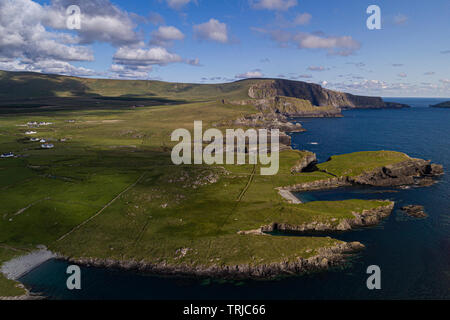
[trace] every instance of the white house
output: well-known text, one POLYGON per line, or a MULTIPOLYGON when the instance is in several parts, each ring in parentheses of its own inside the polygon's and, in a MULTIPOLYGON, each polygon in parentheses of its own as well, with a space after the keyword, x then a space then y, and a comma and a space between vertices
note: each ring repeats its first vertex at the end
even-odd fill
POLYGON ((54 145, 49 143, 45 143, 40 146, 45 149, 49 149, 54 148, 54 145))
POLYGON ((9 158, 14 157, 14 154, 12 152, 8 152, 10 153, 1 154, 0 158, 9 158))

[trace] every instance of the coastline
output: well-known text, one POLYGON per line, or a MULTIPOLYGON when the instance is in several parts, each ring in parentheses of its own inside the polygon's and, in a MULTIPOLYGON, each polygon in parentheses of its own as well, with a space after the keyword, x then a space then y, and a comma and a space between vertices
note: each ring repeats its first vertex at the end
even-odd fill
POLYGON ((164 263, 148 263, 144 261, 120 261, 108 259, 88 258, 68 258, 70 257, 58 258, 77 264, 87 266, 110 268, 114 268, 156 275, 186 277, 214 277, 226 279, 250 279, 269 280, 281 276, 286 276, 299 275, 314 272, 325 271, 332 267, 342 266, 345 261, 346 257, 359 251, 366 247, 359 242, 341 242, 332 247, 322 248, 318 250, 317 254, 308 258, 298 258, 294 261, 282 261, 274 263, 254 265, 249 264, 231 265, 224 265, 196 266, 183 264, 177 265, 172 265, 164 263))

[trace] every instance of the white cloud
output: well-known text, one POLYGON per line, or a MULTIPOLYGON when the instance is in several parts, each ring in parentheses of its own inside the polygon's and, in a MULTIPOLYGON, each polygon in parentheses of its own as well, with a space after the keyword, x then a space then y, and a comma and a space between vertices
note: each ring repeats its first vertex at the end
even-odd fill
POLYGON ((113 64, 110 69, 111 75, 113 78, 126 79, 147 79, 150 77, 150 73, 152 70, 152 66, 143 66, 127 65, 123 65, 113 64))
POLYGON ((60 30, 66 30, 66 9, 71 5, 79 5, 81 12, 81 29, 76 30, 82 44, 89 44, 97 41, 110 43, 115 46, 119 46, 136 44, 141 40, 141 36, 135 31, 136 25, 135 21, 139 20, 139 16, 121 10, 108 0, 97 0, 93 1, 81 0, 52 0, 51 5, 44 7, 46 14, 43 18, 43 23, 53 28, 60 30))
POLYGON ((194 31, 194 35, 197 39, 202 40, 208 40, 215 41, 223 43, 228 43, 228 34, 227 25, 215 19, 211 18, 209 21, 198 25, 194 25, 193 29, 194 31))
POLYGON ((139 65, 143 66, 148 65, 166 65, 170 63, 181 62, 184 60, 176 54, 168 52, 165 48, 159 47, 155 47, 147 49, 142 48, 120 47, 114 55, 113 59, 117 64, 128 65, 139 65))
POLYGON ((270 30, 252 27, 252 30, 269 36, 272 40, 276 42, 282 47, 286 47, 292 44, 296 45, 299 49, 325 49, 331 55, 336 55, 347 56, 353 53, 360 48, 361 44, 350 36, 328 36, 320 32, 314 33, 308 33, 302 32, 292 33, 286 30, 270 30))
POLYGON ((303 13, 298 15, 297 16, 293 22, 296 25, 305 25, 309 23, 312 17, 311 14, 307 13, 303 13))
POLYGON ((404 24, 408 21, 408 17, 406 15, 402 14, 399 14, 395 16, 393 20, 395 24, 399 25, 403 25, 404 24))
POLYGON ((350 36, 342 36, 338 37, 299 32, 293 37, 293 41, 297 44, 298 48, 315 49, 326 49, 330 55, 338 55, 347 56, 351 54, 360 48, 360 43, 356 41, 350 36))
POLYGON ((148 16, 148 21, 153 24, 156 25, 164 24, 165 23, 165 19, 158 13, 154 12, 150 12, 148 16))
POLYGON ((310 66, 306 69, 312 71, 323 71, 328 70, 330 69, 323 66, 310 66))
POLYGON ((291 8, 292 7, 297 6, 298 3, 297 0, 250 0, 250 4, 253 8, 258 9, 276 10, 281 11, 285 11, 291 8))
POLYGON ((189 59, 185 60, 186 63, 193 66, 200 66, 200 63, 199 58, 194 58, 196 59, 189 59))
POLYGON ((180 30, 175 27, 171 26, 160 26, 158 29, 152 32, 152 38, 150 44, 160 46, 169 46, 176 40, 182 40, 186 37, 185 36, 180 30))
POLYGON ((259 70, 252 70, 254 71, 245 72, 247 73, 238 74, 234 77, 237 79, 254 78, 260 78, 264 77, 263 73, 259 70))
POLYGON ((76 45, 77 39, 71 35, 47 31, 42 21, 48 16, 44 7, 30 0, 16 0, 12 1, 0 1, 0 57, 26 59, 34 61, 52 59, 64 61, 92 61, 94 57, 92 51, 87 47, 76 45))
POLYGON ((167 5, 173 9, 179 10, 180 9, 191 2, 193 0, 166 0, 167 5))
POLYGON ((60 61, 52 59, 47 60, 43 60, 36 62, 27 62, 22 60, 16 59, 5 61, 0 61, 0 69, 10 71, 20 71, 37 72, 55 74, 69 75, 74 76, 94 76, 99 74, 93 70, 81 67, 76 67, 69 63, 64 61, 60 61))
POLYGON ((144 48, 122 47, 118 49, 113 58, 114 62, 110 69, 113 78, 136 79, 149 79, 152 70, 154 65, 162 66, 173 63, 182 63, 182 62, 193 65, 199 65, 199 59, 186 60, 182 59, 179 55, 169 52, 166 48, 160 47, 144 48))

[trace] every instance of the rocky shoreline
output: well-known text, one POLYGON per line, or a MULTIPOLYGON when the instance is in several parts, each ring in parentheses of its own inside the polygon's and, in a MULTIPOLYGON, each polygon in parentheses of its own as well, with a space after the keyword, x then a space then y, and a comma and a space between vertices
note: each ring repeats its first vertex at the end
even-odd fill
POLYGON ((332 247, 319 249, 317 254, 308 258, 298 258, 294 261, 284 261, 275 263, 256 265, 245 264, 237 265, 225 265, 195 266, 183 264, 177 265, 173 265, 165 263, 148 263, 144 261, 120 261, 107 259, 85 258, 64 258, 69 262, 81 265, 88 266, 111 268, 115 268, 157 275, 170 276, 199 277, 210 277, 228 279, 272 279, 281 276, 285 276, 303 274, 313 272, 323 271, 332 267, 341 266, 347 256, 365 248, 364 245, 358 242, 343 242, 332 247))
POLYGON ((341 219, 340 222, 336 220, 334 224, 330 222, 325 223, 316 221, 299 225, 294 225, 283 223, 275 223, 261 227, 261 232, 272 232, 277 231, 299 233, 306 233, 348 231, 356 228, 372 226, 379 224, 383 219, 390 215, 394 207, 394 201, 389 204, 368 210, 363 210, 361 213, 353 212, 354 218, 341 219))
POLYGON ((328 179, 315 181, 278 188, 292 192, 310 191, 362 185, 366 186, 385 187, 396 187, 408 185, 417 185, 422 186, 434 184, 433 176, 434 177, 444 174, 443 165, 433 164, 428 160, 410 158, 409 160, 404 161, 391 165, 384 166, 361 174, 353 177, 352 176, 334 177, 328 179))

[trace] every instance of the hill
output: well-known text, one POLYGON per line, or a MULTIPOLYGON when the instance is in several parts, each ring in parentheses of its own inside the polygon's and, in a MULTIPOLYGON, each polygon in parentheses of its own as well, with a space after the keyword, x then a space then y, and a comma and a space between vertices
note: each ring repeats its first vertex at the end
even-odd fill
MULTIPOLYGON (((76 106, 95 107, 106 102, 111 106, 126 107, 133 105, 146 105, 177 104, 189 101, 203 101, 224 100, 238 102, 245 101, 250 104, 260 104, 261 100, 282 97, 294 98, 309 101, 305 106, 321 106, 339 108, 395 108, 408 107, 405 105, 385 102, 379 97, 359 96, 323 88, 319 85, 305 82, 279 79, 249 79, 223 84, 203 84, 173 83, 149 80, 127 80, 93 79, 25 72, 12 72, 0 71, 0 106, 13 111, 21 107, 42 107, 49 106, 65 108, 76 106)), ((306 104, 297 102, 298 107, 306 104)), ((301 110, 297 110, 296 114, 302 114, 301 110)), ((276 107, 280 107, 278 98, 276 107)), ((269 106, 275 106, 272 102, 269 106)))

